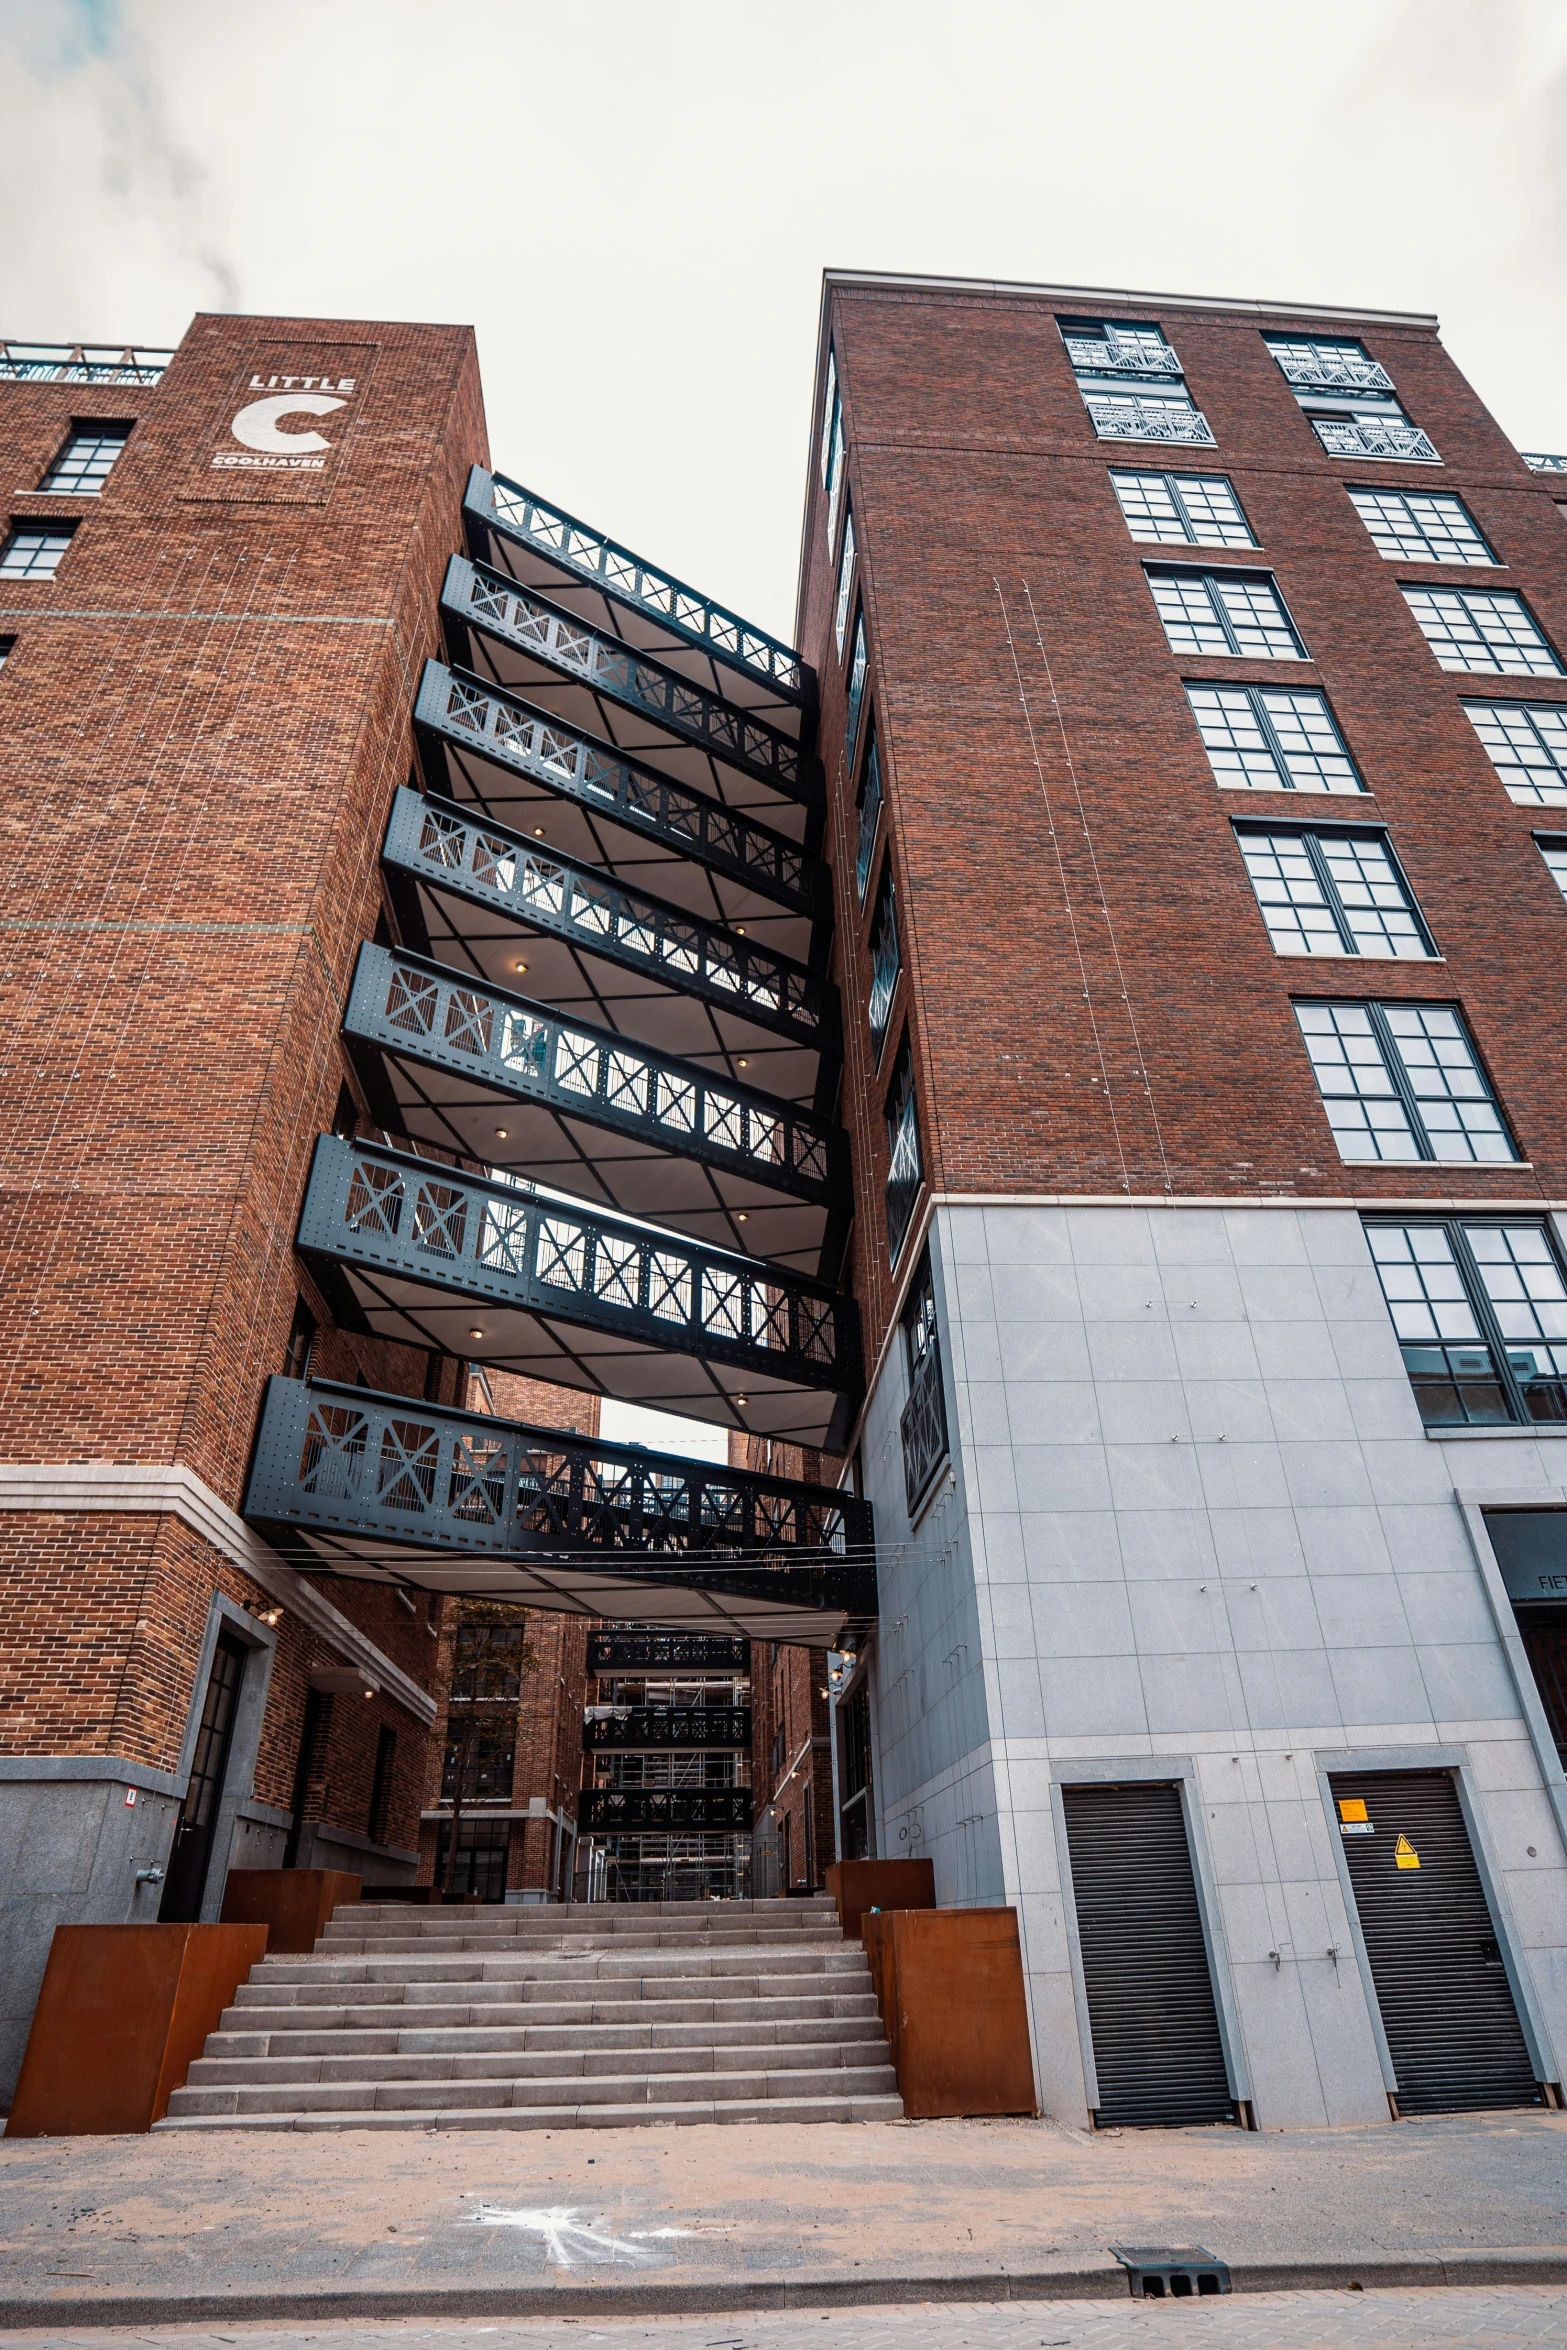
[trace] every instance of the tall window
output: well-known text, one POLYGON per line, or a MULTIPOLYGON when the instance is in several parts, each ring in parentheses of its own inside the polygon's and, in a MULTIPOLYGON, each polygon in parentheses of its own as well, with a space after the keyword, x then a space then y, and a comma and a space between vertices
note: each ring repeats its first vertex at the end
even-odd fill
POLYGON ((1454 1006, 1401 1003, 1301 1002, 1295 1008, 1340 1157, 1348 1163, 1437 1161, 1443 1163, 1506 1162, 1517 1156, 1463 1021, 1454 1006))
POLYGON ((1567 1420, 1567 1281, 1544 1219, 1459 1218, 1450 1220, 1366 1221, 1368 1240, 1423 1421, 1434 1426, 1567 1420))
POLYGON ((846 759, 852 773, 868 670, 868 653, 863 610, 856 619, 848 682, 845 734, 846 759))
POLYGON ((394 1790, 397 1739, 395 1730, 384 1724, 379 1728, 366 1831, 372 1843, 385 1843, 388 1834, 394 1790))
POLYGON ((459 1626, 456 1637, 451 1698, 461 1703, 517 1699, 526 1645, 522 1622, 502 1624, 466 1623, 459 1626))
POLYGON ((868 729, 867 746, 859 787, 857 811, 856 880, 858 897, 863 904, 868 885, 883 801, 878 742, 873 718, 868 729))
POLYGON ((842 660, 855 561, 856 546, 853 514, 851 509, 846 515, 842 550, 840 562, 835 619, 835 639, 838 658, 842 660))
POLYGON ((1248 548, 1256 544, 1233 486, 1226 476, 1112 471, 1110 477, 1132 539, 1165 544, 1183 543, 1248 548))
POLYGON ((905 1032, 894 1066, 884 1109, 889 1158, 885 1198, 890 1262, 896 1264, 906 1238, 924 1176, 909 1037, 905 1032))
POLYGON ((50 524, 14 523, 0 548, 0 578, 15 580, 48 579, 54 577, 60 562, 69 547, 75 527, 74 523, 50 524))
POLYGON ((1058 322, 1085 406, 1100 438, 1190 443, 1212 447, 1214 439, 1206 420, 1191 401, 1178 356, 1155 324, 1063 319, 1058 322))
POLYGON ((1405 586, 1402 591, 1412 614, 1442 667, 1454 671, 1553 676, 1562 674, 1561 665, 1520 597, 1507 592, 1405 586))
POLYGON ((1567 710, 1548 704, 1508 704, 1465 701, 1462 705, 1511 798, 1518 804, 1567 803, 1567 710))
POLYGON ((127 442, 131 428, 129 424, 94 423, 75 427, 38 487, 49 494, 98 495, 108 475, 127 442))
POLYGON ((884 864, 876 904, 870 943, 872 972, 868 1016, 875 1060, 879 1066, 901 967, 901 961, 894 886, 889 858, 884 864))
POLYGON ((1188 681, 1185 690, 1216 781, 1221 787, 1351 794, 1364 788, 1323 695, 1316 690, 1235 685, 1201 685, 1188 681))
POLYGON ((1536 840, 1543 859, 1563 898, 1567 900, 1567 841, 1556 839, 1547 840, 1536 835, 1536 840))
POLYGON ((1179 654, 1222 655, 1299 660, 1307 655, 1270 575, 1238 570, 1204 571, 1186 567, 1158 569, 1149 566, 1146 574, 1171 650, 1179 654))
POLYGON ((1379 552, 1388 560, 1494 567, 1497 560, 1460 499, 1452 494, 1407 492, 1378 488, 1349 487, 1348 496, 1379 552))
POLYGON ((948 1456, 949 1446, 931 1265, 927 1249, 912 1280, 901 1319, 908 1392, 900 1423, 907 1509, 911 1518, 948 1456))
POLYGON ((1336 831, 1314 828, 1283 830, 1248 826, 1236 828, 1240 846, 1272 943, 1279 954, 1420 959, 1432 957, 1436 950, 1385 836, 1371 831, 1336 831))
POLYGON ((1439 456, 1429 438, 1410 421, 1399 404, 1392 379, 1359 342, 1349 338, 1264 335, 1264 342, 1311 422, 1321 444, 1331 456, 1378 457, 1408 462, 1440 463, 1439 456))
POLYGON ((845 445, 841 399, 838 383, 835 352, 829 348, 823 423, 822 458, 822 479, 828 498, 827 541, 829 560, 835 541, 837 512, 843 486, 845 469, 845 445))

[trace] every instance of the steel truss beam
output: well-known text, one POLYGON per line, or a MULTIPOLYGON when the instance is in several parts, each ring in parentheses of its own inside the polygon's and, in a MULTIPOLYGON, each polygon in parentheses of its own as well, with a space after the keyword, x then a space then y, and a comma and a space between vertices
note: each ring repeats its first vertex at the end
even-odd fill
POLYGON ((749 1642, 730 1636, 614 1631, 598 1631, 588 1635, 585 1670, 589 1678, 620 1674, 641 1676, 686 1675, 699 1671, 749 1674, 751 1665, 749 1642))
POLYGON ((552 708, 563 699, 568 722, 576 710, 592 710, 592 732, 659 765, 673 754, 684 768, 693 750, 716 769, 732 771, 786 800, 818 808, 825 798, 821 769, 809 748, 739 705, 708 691, 677 669, 595 627, 555 600, 463 556, 452 556, 443 581, 439 606, 447 637, 463 667, 483 671, 552 708))
POLYGON ((362 946, 342 1030, 377 1125, 481 1163, 523 1172, 601 1205, 657 1221, 714 1245, 813 1271, 826 1244, 840 1246, 849 1191, 846 1136, 805 1109, 726 1082, 696 1064, 634 1044, 615 1032, 566 1020, 546 1006, 404 951, 362 946))
POLYGON ((600 1392, 647 1396, 645 1354, 685 1356, 702 1365, 704 1380, 668 1407, 828 1448, 846 1427, 863 1379, 855 1304, 823 1283, 702 1247, 639 1223, 466 1174, 434 1161, 324 1135, 317 1141, 297 1238, 341 1324, 600 1392), (824 1402, 807 1409, 800 1391, 833 1402, 821 1435, 796 1432, 822 1422, 824 1402), (479 1316, 440 1309, 440 1298, 480 1306, 479 1316))
POLYGON ((339 1385, 273 1377, 267 1387, 243 1514, 318 1570, 497 1598, 670 1629, 832 1644, 846 1624, 863 1629, 876 1615, 871 1505, 853 1495, 339 1385))
POLYGON ((512 481, 474 466, 469 477, 463 509, 470 540, 480 552, 508 541, 572 583, 580 583, 661 639, 692 647, 767 692, 800 703, 808 698, 810 675, 798 653, 580 521, 512 481))
POLYGON ((539 847, 511 829, 404 788, 396 793, 382 855, 401 923, 421 947, 432 943, 415 895, 398 887, 400 875, 565 943, 582 955, 604 959, 819 1052, 836 1038, 836 999, 830 983, 791 959, 770 953, 724 928, 639 891, 629 890, 595 869, 539 847))
MULTIPOLYGON (((825 868, 796 841, 622 753, 489 683, 430 661, 425 665, 414 713, 427 783, 440 796, 456 798, 458 783, 471 790, 486 810, 507 818, 506 790, 476 783, 463 760, 471 756, 587 811, 596 826, 619 826, 676 858, 696 861, 715 874, 811 917, 831 895, 825 868)), ((540 804, 535 790, 521 797, 524 810, 540 804)))

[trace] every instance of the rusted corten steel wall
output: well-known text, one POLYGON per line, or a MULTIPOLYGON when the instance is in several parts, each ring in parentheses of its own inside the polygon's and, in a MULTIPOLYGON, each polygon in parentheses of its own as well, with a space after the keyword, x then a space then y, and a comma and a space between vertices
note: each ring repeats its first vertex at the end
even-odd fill
POLYGON ((1560 951, 1561 898, 1530 836, 1552 813, 1511 803, 1460 705, 1463 698, 1560 699, 1560 680, 1463 676, 1441 670, 1400 594, 1399 579, 1518 591, 1558 650, 1567 646, 1567 482, 1528 471, 1427 324, 1105 297, 828 281, 797 639, 820 675, 847 1050, 844 1102, 857 1181, 854 1271, 873 1363, 892 1299, 881 1197, 888 1165, 881 1101, 905 1020, 911 1037, 927 1181, 945 1194, 1256 1198, 1446 1196, 1454 1177, 1437 1166, 1342 1167, 1290 1007, 1290 996, 1410 998, 1460 1004, 1517 1139, 1523 1164, 1463 1168, 1465 1198, 1530 1203, 1567 1185, 1567 963, 1560 951), (1228 474, 1260 544, 1208 558, 1271 571, 1312 658, 1301 663, 1176 655, 1168 648, 1142 569, 1171 551, 1131 540, 1109 480, 1110 468, 1228 474), (1258 914, 1231 819, 1384 822, 1444 961, 1365 964, 1276 957, 1258 914), (1370 790, 1357 799, 1218 790, 1183 691, 1183 678, 1322 689, 1370 790), (854 892, 854 804, 844 762, 845 662, 837 653, 819 444, 827 343, 836 354, 859 563, 852 609, 862 597, 888 809, 863 907, 854 892), (1057 325, 1069 315, 1163 324, 1216 448, 1097 440, 1057 325), (1263 332, 1357 337, 1441 454, 1441 468, 1329 457, 1264 342, 1263 332), (1458 493, 1504 564, 1485 571, 1384 561, 1346 495, 1347 483, 1458 493), (903 966, 879 1071, 868 1050, 869 936, 883 856, 895 875, 903 966))

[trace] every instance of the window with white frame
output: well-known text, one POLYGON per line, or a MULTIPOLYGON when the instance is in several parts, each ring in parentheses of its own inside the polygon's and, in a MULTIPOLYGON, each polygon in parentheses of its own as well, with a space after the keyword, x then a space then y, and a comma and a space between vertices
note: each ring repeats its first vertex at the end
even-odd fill
POLYGON ((39 486, 41 491, 51 494, 98 495, 113 466, 126 444, 132 427, 128 424, 95 423, 75 426, 39 486))
POLYGON ((1364 788, 1323 695, 1314 690, 1224 684, 1209 686, 1185 680, 1185 691, 1219 787, 1352 794, 1364 788))
POLYGON ((1063 319, 1058 322, 1083 400, 1099 437, 1214 445, 1206 419, 1191 401, 1179 359, 1156 324, 1063 319))
POLYGON ((1146 574, 1171 650, 1179 654, 1228 655, 1257 659, 1305 659, 1307 654, 1271 577, 1266 573, 1232 570, 1205 571, 1187 567, 1160 569, 1147 566, 1146 574))
POLYGON ((0 578, 14 580, 36 580, 53 578, 71 542, 75 524, 55 524, 13 523, 0 549, 0 578))
POLYGON ((1249 547, 1257 544, 1228 476, 1155 473, 1112 470, 1110 478, 1131 538, 1143 542, 1249 547))
POLYGON ((1401 593, 1441 667, 1454 671, 1541 676, 1562 674, 1561 665, 1520 596, 1509 592, 1403 586, 1401 593))
POLYGON ((1494 567, 1498 561, 1459 497, 1444 493, 1403 492, 1382 488, 1348 487, 1348 496, 1379 552, 1388 560, 1494 567))
POLYGON ((1567 1420, 1567 1279, 1549 1227, 1543 1218, 1464 1217, 1447 1219, 1365 1220, 1367 1239, 1422 1419, 1429 1426, 1484 1425, 1567 1420))
POLYGON ((1291 828, 1237 825, 1237 839, 1271 940, 1278 954, 1360 958, 1431 959, 1437 951, 1385 835, 1368 829, 1291 828))
POLYGON ((856 879, 858 899, 863 904, 867 890, 883 802, 883 793, 877 735, 873 716, 868 730, 866 751, 861 773, 857 809, 856 879))
POLYGON ((835 617, 835 645, 840 662, 843 655, 854 570, 856 549, 853 509, 846 512, 842 550, 840 559, 835 617))
POLYGON ((1512 1161, 1517 1155, 1460 1013, 1451 1005, 1338 1001, 1296 1003, 1295 1010, 1341 1159, 1353 1163, 1390 1162, 1490 1163, 1512 1161))
POLYGON ((1567 840, 1536 835, 1536 844, 1549 871, 1564 899, 1567 900, 1567 840))
POLYGON ((1403 462, 1440 463, 1439 455, 1425 433, 1412 423, 1399 405, 1394 384, 1386 370, 1353 338, 1264 335, 1264 342, 1308 417, 1323 448, 1333 456, 1385 458, 1403 462))
POLYGON ((1548 704, 1509 704, 1464 701, 1462 705, 1510 797, 1519 805, 1567 803, 1567 709, 1548 704))

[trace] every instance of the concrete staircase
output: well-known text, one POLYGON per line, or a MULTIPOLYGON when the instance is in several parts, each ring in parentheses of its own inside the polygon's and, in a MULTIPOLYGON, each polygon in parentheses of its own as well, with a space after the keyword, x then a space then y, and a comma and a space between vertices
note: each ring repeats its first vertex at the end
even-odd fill
POLYGON ((862 1947, 843 1940, 831 1901, 781 1899, 708 1903, 432 1908, 372 1903, 338 1908, 311 1956, 264 1958, 237 1992, 158 2129, 551 2128, 721 2122, 886 2120, 903 2114, 862 1947))

